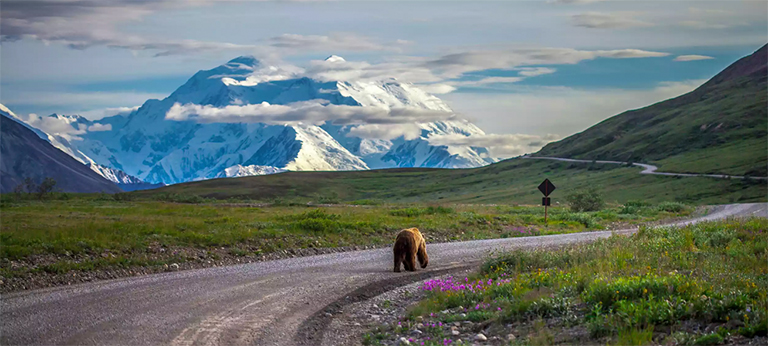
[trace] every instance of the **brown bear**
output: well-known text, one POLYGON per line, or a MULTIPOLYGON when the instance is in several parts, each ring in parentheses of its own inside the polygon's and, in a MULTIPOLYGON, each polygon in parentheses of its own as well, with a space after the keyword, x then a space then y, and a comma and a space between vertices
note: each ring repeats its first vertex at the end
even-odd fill
POLYGON ((417 228, 412 228, 408 229, 404 229, 398 233, 393 249, 394 255, 394 272, 400 272, 401 262, 407 271, 415 271, 416 269, 415 262, 417 257, 422 268, 426 268, 428 264, 428 256, 426 250, 426 244, 425 240, 420 232, 417 228))

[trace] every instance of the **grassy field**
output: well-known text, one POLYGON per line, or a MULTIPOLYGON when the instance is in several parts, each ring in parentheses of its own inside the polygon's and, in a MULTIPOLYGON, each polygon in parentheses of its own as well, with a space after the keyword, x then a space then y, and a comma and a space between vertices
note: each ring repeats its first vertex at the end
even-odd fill
POLYGON ((0 207, 3 222, 0 226, 0 272, 4 278, 21 278, 42 273, 63 275, 71 271, 84 272, 107 269, 154 266, 159 267, 171 264, 222 264, 221 260, 260 260, 264 255, 288 250, 355 246, 390 245, 397 231, 404 228, 419 227, 430 242, 525 236, 602 229, 617 224, 636 223, 686 215, 693 209, 669 202, 660 206, 616 207, 589 213, 575 213, 563 208, 552 208, 549 223, 544 225, 543 208, 525 206, 395 205, 339 206, 332 207, 231 205, 226 203, 196 204, 153 201, 116 201, 97 196, 78 196, 69 200, 23 201, 4 200, 0 207))
POLYGON ((472 321, 487 333, 488 338, 498 334, 503 341, 510 332, 517 337, 511 344, 539 345, 557 343, 580 344, 641 345, 647 344, 712 345, 758 336, 765 337, 768 330, 768 243, 768 219, 756 219, 705 223, 683 228, 644 228, 631 237, 616 236, 594 243, 557 250, 520 251, 496 255, 486 262, 477 277, 433 280, 424 283, 423 289, 430 291, 428 297, 410 310, 408 326, 393 326, 368 339, 370 343, 396 335, 422 321, 424 332, 415 343, 423 340, 425 345, 444 345, 457 341, 448 328, 455 321, 472 321))
POLYGON ((384 201, 400 203, 460 203, 537 204, 541 202, 541 193, 535 188, 547 177, 558 187, 552 196, 552 203, 564 203, 563 197, 577 190, 595 187, 605 196, 606 201, 619 204, 633 200, 642 200, 650 202, 675 201, 698 205, 724 203, 765 201, 768 194, 768 184, 764 181, 749 181, 706 178, 685 178, 639 175, 640 168, 601 164, 553 162, 525 159, 512 159, 492 165, 473 169, 400 169, 342 172, 293 172, 264 176, 218 179, 174 185, 155 190, 135 192, 137 198, 156 199, 175 195, 285 203, 305 203, 311 201, 317 203, 380 203, 384 201))

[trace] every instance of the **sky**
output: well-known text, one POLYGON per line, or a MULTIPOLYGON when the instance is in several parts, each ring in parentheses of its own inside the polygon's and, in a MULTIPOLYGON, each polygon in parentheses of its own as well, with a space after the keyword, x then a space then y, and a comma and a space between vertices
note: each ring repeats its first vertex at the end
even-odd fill
POLYGON ((474 122, 496 140, 516 141, 521 135, 549 140, 566 137, 625 110, 638 108, 691 91, 722 69, 768 42, 768 1, 613 1, 585 0, 497 1, 289 1, 137 0, 5 0, 0 6, 0 102, 18 114, 79 114, 95 119, 138 107, 149 98, 165 98, 198 70, 210 69, 240 55, 252 55, 269 64, 294 67, 321 78, 373 79, 393 77, 414 83, 446 101, 456 113, 474 122), (345 70, 327 70, 317 61, 333 54, 346 58, 345 70))

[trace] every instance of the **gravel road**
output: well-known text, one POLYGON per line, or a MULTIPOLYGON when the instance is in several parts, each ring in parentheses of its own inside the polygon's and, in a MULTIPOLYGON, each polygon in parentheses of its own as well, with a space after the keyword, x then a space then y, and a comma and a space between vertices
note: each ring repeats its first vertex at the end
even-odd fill
MULTIPOLYGON (((0 297, 0 344, 156 345, 160 344, 183 345, 232 344, 277 345, 319 345, 326 326, 331 322, 332 314, 346 305, 372 297, 390 289, 432 276, 442 275, 477 265, 488 252, 497 249, 547 247, 587 241, 610 236, 612 232, 586 232, 574 234, 433 244, 429 244, 430 267, 415 273, 392 273, 391 249, 382 249, 330 254, 240 265, 175 272, 8 294, 0 297)), ((708 216, 679 224, 736 216, 768 216, 768 204, 739 204, 714 207, 708 216)), ((630 233, 635 230, 625 230, 620 233, 630 233)))
MULTIPOLYGON (((632 165, 643 168, 640 174, 686 177, 704 177, 726 179, 747 179, 768 180, 768 177, 764 177, 752 176, 748 177, 735 175, 713 174, 680 173, 661 172, 657 172, 658 167, 650 164, 632 163, 632 165)), ((601 164, 626 164, 628 162, 599 160, 587 160, 563 158, 551 157, 532 157, 526 156, 522 158, 530 159, 551 160, 555 161, 568 162, 591 163, 593 162, 601 164)))

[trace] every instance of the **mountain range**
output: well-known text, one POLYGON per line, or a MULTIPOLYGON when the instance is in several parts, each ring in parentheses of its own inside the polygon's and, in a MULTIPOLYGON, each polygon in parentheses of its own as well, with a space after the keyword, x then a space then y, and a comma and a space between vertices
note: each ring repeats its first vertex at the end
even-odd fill
POLYGON ((73 192, 102 192, 109 193, 122 192, 119 187, 39 137, 40 135, 9 116, 4 110, 0 110, 0 158, 0 192, 6 193, 12 191, 18 186, 24 183, 25 178, 31 178, 35 183, 39 183, 46 178, 52 178, 57 181, 55 188, 60 191, 73 192))
MULTIPOLYGON (((281 123, 239 122, 226 118, 208 118, 204 121, 189 119, 168 119, 173 107, 190 106, 218 109, 229 106, 258 105, 293 105, 313 102, 317 104, 383 110, 404 109, 451 114, 452 110, 447 104, 412 84, 391 79, 382 81, 336 81, 316 80, 276 66, 265 65, 253 57, 243 55, 213 69, 197 72, 184 84, 163 100, 152 99, 128 114, 90 120, 81 116, 53 114, 47 117, 72 127, 63 133, 46 133, 37 128, 38 135, 111 181, 127 185, 145 182, 156 184, 172 184, 221 177, 231 177, 274 173, 286 170, 305 171, 363 170, 376 168, 409 167, 465 168, 482 166, 497 161, 486 148, 434 145, 428 140, 436 136, 450 135, 471 136, 485 133, 467 120, 451 118, 412 124, 417 127, 416 135, 385 138, 357 134, 359 124, 336 124, 331 121, 320 123, 294 121, 281 123)), ((344 58, 330 56, 326 63, 345 64, 344 58)))

